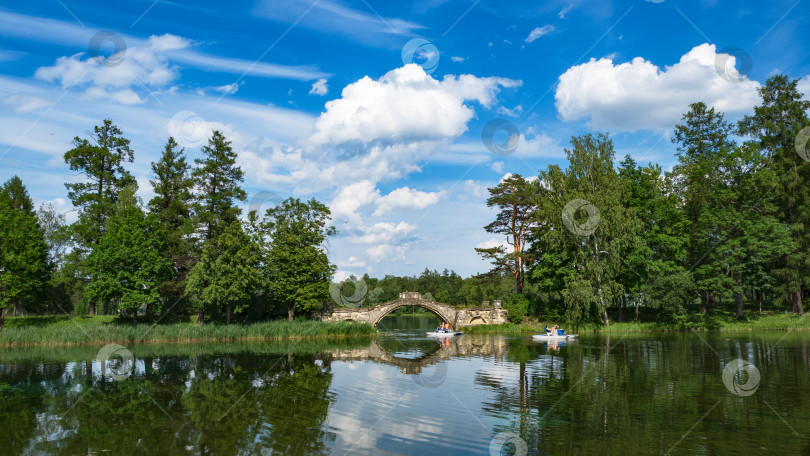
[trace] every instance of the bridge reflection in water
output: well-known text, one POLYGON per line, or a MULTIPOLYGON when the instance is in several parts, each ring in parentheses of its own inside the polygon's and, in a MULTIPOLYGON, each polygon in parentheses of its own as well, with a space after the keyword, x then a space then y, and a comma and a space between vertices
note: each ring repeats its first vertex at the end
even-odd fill
POLYGON ((321 352, 321 356, 330 361, 364 361, 368 360, 378 363, 396 366, 405 374, 420 374, 424 368, 455 357, 486 356, 493 356, 501 360, 508 351, 508 343, 506 338, 481 335, 461 335, 437 341, 435 347, 416 358, 404 358, 395 356, 381 346, 375 338, 368 347, 361 348, 328 350, 321 352))

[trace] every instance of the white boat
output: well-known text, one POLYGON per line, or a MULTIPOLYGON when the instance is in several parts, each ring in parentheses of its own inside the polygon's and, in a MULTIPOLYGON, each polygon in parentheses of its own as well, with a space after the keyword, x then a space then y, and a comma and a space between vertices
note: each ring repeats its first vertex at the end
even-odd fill
POLYGON ((542 334, 532 335, 533 340, 539 341, 548 340, 546 341, 557 340, 568 340, 577 338, 579 336, 576 334, 554 335, 542 334))
POLYGON ((455 332, 451 331, 445 332, 436 331, 432 331, 426 333, 428 337, 449 337, 461 335, 464 334, 461 332, 455 332))

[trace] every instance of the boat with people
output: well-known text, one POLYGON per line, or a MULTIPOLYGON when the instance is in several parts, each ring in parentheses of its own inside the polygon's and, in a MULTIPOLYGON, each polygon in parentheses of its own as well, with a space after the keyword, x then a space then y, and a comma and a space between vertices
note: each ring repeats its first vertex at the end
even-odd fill
POLYGON ((556 335, 546 334, 538 334, 532 336, 533 340, 543 341, 544 340, 556 340, 554 341, 563 340, 568 340, 577 338, 579 336, 576 334, 564 334, 560 335, 560 334, 556 335))
POLYGON ((431 331, 433 332, 428 332, 425 334, 429 337, 435 337, 442 338, 456 336, 464 334, 462 333, 464 332, 452 331, 446 331, 448 332, 440 331, 431 331))
POLYGON ((438 338, 446 337, 450 337, 460 335, 463 333, 461 332, 451 330, 449 323, 443 321, 434 331, 425 333, 430 337, 440 337, 438 338))
POLYGON ((550 328, 548 326, 544 326, 545 334, 538 334, 532 336, 533 340, 543 341, 544 340, 567 340, 575 338, 579 336, 576 334, 568 334, 566 330, 560 328, 556 324, 550 328))

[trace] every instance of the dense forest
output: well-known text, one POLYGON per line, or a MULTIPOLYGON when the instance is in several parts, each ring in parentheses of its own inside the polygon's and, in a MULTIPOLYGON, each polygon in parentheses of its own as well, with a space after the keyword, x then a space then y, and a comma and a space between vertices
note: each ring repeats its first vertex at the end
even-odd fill
POLYGON ((154 197, 145 204, 136 196, 137 184, 125 166, 135 155, 121 130, 107 119, 87 138, 76 137, 63 159, 83 180, 65 183, 79 219, 70 224, 50 205, 35 210, 23 182, 15 176, 0 187, 0 326, 5 313, 119 314, 132 319, 175 321, 195 315, 200 326, 206 321, 258 320, 307 314, 331 305, 367 305, 396 299, 401 291, 418 291, 430 299, 458 306, 476 306, 487 300, 502 299, 512 321, 534 318, 579 321, 650 318, 675 321, 732 303, 737 316, 766 308, 803 314, 803 300, 810 285, 810 187, 810 158, 807 153, 810 101, 802 99, 795 80, 777 74, 760 89, 761 104, 735 124, 726 120, 723 113, 698 101, 689 106, 670 138, 677 148, 677 166, 666 172, 657 164, 640 165, 627 155, 619 162, 609 134, 588 134, 572 138, 565 169, 552 164, 535 176, 508 175, 492 188, 486 204, 498 210, 496 219, 483 229, 506 238, 509 247, 478 248, 478 253, 494 264, 490 272, 464 279, 452 271, 423 271, 419 276, 374 278, 365 276, 329 286, 335 269, 326 255, 323 242, 334 233, 328 208, 316 200, 289 199, 262 213, 242 213, 236 202, 247 200, 235 153, 222 133, 215 131, 193 166, 175 140, 169 137, 159 161, 152 163, 154 197))

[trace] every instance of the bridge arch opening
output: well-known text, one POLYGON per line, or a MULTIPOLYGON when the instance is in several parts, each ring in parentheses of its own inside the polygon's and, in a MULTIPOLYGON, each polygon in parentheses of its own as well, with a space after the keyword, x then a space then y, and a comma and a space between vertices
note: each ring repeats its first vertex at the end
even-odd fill
POLYGON ((452 317, 429 305, 430 302, 425 303, 419 302, 400 302, 394 301, 386 308, 384 312, 379 315, 375 320, 370 322, 375 327, 382 319, 390 314, 397 309, 404 307, 419 307, 426 310, 436 316, 440 321, 449 323, 454 330, 454 322, 452 317))

